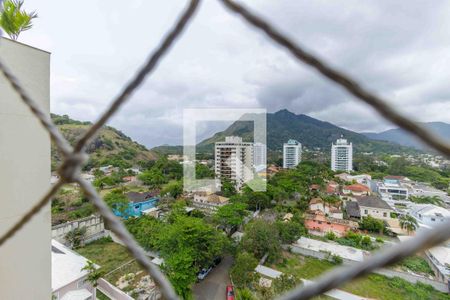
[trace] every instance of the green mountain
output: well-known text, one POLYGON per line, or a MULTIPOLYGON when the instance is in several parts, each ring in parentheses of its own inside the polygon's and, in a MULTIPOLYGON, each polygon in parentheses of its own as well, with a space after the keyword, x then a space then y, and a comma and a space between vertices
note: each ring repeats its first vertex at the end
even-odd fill
MULTIPOLYGON (((282 150, 283 144, 290 139, 295 139, 302 143, 302 145, 310 149, 315 149, 320 148, 321 151, 329 152, 331 144, 342 135, 353 144, 356 152, 396 153, 408 151, 412 151, 412 149, 389 142, 383 141, 374 141, 363 135, 337 126, 327 122, 321 121, 303 114, 297 115, 287 110, 281 110, 275 113, 268 113, 266 117, 267 119, 267 145, 269 151, 277 151, 282 150)), ((215 142, 224 140, 226 136, 236 135, 242 137, 244 141, 253 141, 253 123, 246 121, 236 121, 225 130, 217 133, 197 145, 199 152, 212 152, 215 142)))
MULTIPOLYGON (((375 140, 381 140, 393 142, 404 146, 413 147, 417 149, 423 150, 430 149, 426 146, 414 136, 400 128, 396 128, 392 129, 378 133, 371 133, 367 132, 363 134, 369 138, 375 140)), ((431 122, 427 123, 420 123, 424 126, 446 141, 450 142, 450 124, 445 123, 441 122, 431 122)))
MULTIPOLYGON (((139 165, 148 161, 157 159, 158 155, 153 151, 149 150, 144 146, 134 141, 119 130, 109 126, 104 126, 94 140, 87 146, 86 151, 89 155, 89 160, 85 168, 96 167, 103 165, 109 165, 120 166, 126 168, 139 165)), ((87 130, 92 124, 89 122, 84 122, 71 119, 66 115, 61 116, 55 114, 51 114, 51 118, 66 139, 73 145, 87 130)), ((51 150, 52 156, 52 169, 55 169, 61 161, 60 155, 53 143, 51 150)))

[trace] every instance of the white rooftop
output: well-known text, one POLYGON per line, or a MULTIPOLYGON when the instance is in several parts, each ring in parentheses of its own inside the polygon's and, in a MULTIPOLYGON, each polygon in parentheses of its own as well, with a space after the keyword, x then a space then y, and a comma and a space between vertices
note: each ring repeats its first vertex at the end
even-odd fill
POLYGON ((333 244, 312 239, 303 237, 302 237, 294 243, 294 245, 301 248, 307 249, 318 252, 329 252, 334 255, 337 255, 344 259, 355 261, 364 261, 364 251, 351 247, 333 244))
POLYGON ((83 277, 89 272, 80 270, 86 265, 88 260, 84 257, 76 253, 57 241, 53 239, 51 244, 52 248, 51 250, 52 264, 52 291, 56 291, 70 283, 83 277))
POLYGON ((439 217, 450 218, 450 211, 444 208, 431 204, 418 204, 411 207, 411 213, 414 214, 421 214, 422 216, 426 216, 435 217, 433 216, 439 217))
POLYGON ((275 279, 281 276, 283 273, 274 269, 267 267, 266 267, 262 265, 258 265, 254 270, 264 276, 274 279, 275 279))

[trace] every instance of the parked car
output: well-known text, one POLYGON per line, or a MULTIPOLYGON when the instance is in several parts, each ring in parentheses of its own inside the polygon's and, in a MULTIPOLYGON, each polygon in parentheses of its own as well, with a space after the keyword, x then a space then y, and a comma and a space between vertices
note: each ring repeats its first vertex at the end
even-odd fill
POLYGON ((209 273, 212 269, 212 267, 208 267, 210 268, 204 268, 199 272, 197 277, 199 280, 203 280, 209 273))
POLYGON ((213 262, 214 267, 215 266, 219 265, 222 259, 221 257, 216 257, 213 262))
POLYGON ((234 290, 232 285, 228 285, 226 288, 226 300, 233 300, 235 299, 234 294, 234 290))

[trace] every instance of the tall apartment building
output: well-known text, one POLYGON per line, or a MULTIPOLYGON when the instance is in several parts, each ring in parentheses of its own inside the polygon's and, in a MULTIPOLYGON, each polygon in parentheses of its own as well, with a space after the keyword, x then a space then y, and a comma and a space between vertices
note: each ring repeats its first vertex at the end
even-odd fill
POLYGON ((253 153, 254 163, 255 168, 265 168, 267 163, 266 145, 262 143, 254 143, 253 147, 254 151, 253 153))
POLYGON ((341 136, 341 138, 336 141, 336 144, 332 144, 331 153, 331 169, 334 171, 352 171, 353 167, 352 162, 353 157, 352 152, 352 143, 350 143, 345 139, 341 136))
MULTIPOLYGON (((50 188, 50 140, 48 134, 10 85, 4 76, 0 73, 0 231, 1 236, 30 210, 50 188)), ((51 223, 50 204, 48 204, 15 234, 0 247, 0 299, 51 299, 51 223)), ((0 56, 2 60, 21 83, 32 98, 43 108, 45 112, 49 114, 50 84, 50 53, 4 38, 0 38, 0 56)))
POLYGON ((295 140, 291 139, 286 143, 284 143, 283 148, 283 168, 294 168, 300 163, 301 159, 302 151, 302 147, 301 143, 295 140))
POLYGON ((228 178, 236 183, 236 188, 240 189, 244 183, 254 178, 253 163, 254 163, 253 154, 253 143, 243 142, 241 137, 232 136, 226 137, 224 142, 215 142, 215 173, 217 178, 228 178))

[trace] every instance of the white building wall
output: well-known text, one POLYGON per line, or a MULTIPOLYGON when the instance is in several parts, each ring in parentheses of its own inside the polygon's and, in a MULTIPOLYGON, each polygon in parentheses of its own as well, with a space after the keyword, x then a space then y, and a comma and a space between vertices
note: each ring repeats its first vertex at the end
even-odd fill
MULTIPOLYGON (((50 186, 50 142, 49 137, 37 120, 23 103, 7 82, 4 76, 0 74, 0 207, 0 235, 2 235, 30 209, 46 192, 50 186)), ((10 300, 35 299, 51 299, 51 256, 50 205, 47 205, 37 214, 12 238, 0 247, 0 288, 1 298, 10 300)), ((20 81, 28 92, 40 105, 45 111, 49 113, 49 98, 50 54, 46 52, 0 37, 0 56, 3 61, 20 81)))
POLYGON ((360 206, 360 211, 361 217, 372 216, 373 218, 382 219, 386 220, 391 219, 390 214, 391 210, 380 208, 375 208, 360 206))
POLYGON ((294 168, 300 163, 302 154, 302 144, 294 140, 289 140, 288 143, 284 143, 283 148, 283 168, 294 168))
POLYGON ((225 142, 215 142, 215 171, 217 178, 226 177, 236 182, 236 188, 240 189, 244 183, 253 179, 254 177, 254 172, 253 143, 243 142, 241 137, 226 137, 225 142), (230 170, 226 170, 229 166, 230 170), (224 162, 226 166, 223 166, 224 162))
POLYGON ((348 143, 346 139, 341 139, 337 140, 336 144, 332 144, 331 151, 331 169, 334 171, 346 171, 348 172, 353 170, 353 163, 352 165, 353 156, 352 143, 348 143))

